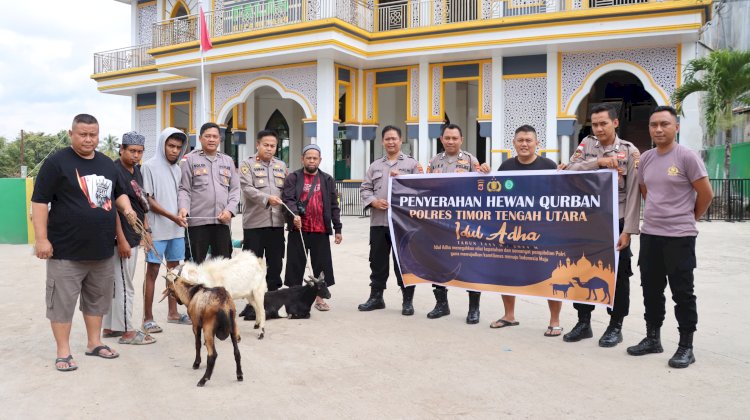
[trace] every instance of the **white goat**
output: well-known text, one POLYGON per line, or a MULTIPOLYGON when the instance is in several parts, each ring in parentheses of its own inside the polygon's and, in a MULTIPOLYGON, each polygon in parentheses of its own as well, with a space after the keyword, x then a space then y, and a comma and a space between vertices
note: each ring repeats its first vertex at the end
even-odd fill
POLYGON ((205 285, 207 287, 224 287, 233 299, 245 299, 255 309, 256 315, 255 329, 261 329, 258 339, 263 339, 265 331, 265 321, 264 296, 267 291, 266 276, 266 265, 264 260, 255 256, 251 251, 242 251, 231 259, 220 258, 208 260, 199 265, 189 262, 168 271, 167 278, 173 281, 179 276, 185 278, 188 282, 205 285))

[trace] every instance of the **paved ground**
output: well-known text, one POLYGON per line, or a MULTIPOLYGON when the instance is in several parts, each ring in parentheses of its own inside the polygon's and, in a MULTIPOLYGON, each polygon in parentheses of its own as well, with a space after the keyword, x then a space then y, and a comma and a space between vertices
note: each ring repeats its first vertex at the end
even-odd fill
MULTIPOLYGON (((750 340, 744 321, 750 318, 750 306, 746 304, 750 266, 750 223, 700 223, 696 282, 700 319, 695 345, 697 363, 685 370, 670 369, 666 362, 676 348, 678 336, 671 309, 663 333, 664 354, 637 358, 626 355, 625 348, 643 338, 644 325, 638 274, 633 277, 631 315, 625 320, 625 343, 610 350, 597 347, 596 340, 606 326, 606 312, 598 308, 594 314, 595 339, 573 344, 542 336, 548 319, 546 301, 521 298, 516 307, 521 326, 493 331, 487 325, 501 313, 499 296, 483 295, 481 324, 470 326, 464 323, 468 300, 464 291, 450 291, 452 316, 432 321, 424 317, 434 303, 429 287, 420 285, 415 297, 416 316, 400 316, 400 294, 395 286, 386 291, 387 310, 360 314, 356 308, 368 294, 367 219, 344 218, 344 243, 333 247, 337 284, 333 289, 332 312, 314 312, 310 320, 273 320, 268 323, 266 340, 257 341, 250 322, 241 324, 244 383, 236 383, 230 342, 219 342, 216 371, 205 389, 194 386, 204 371, 192 371, 193 337, 189 327, 166 324, 166 302, 156 306, 157 319, 165 329, 154 346, 113 346, 122 353, 117 360, 84 357, 85 339, 81 317, 77 313, 72 334, 73 350, 80 367, 75 373, 58 373, 53 369, 54 344, 43 309, 44 264, 31 256, 29 246, 0 245, 0 261, 7 271, 0 281, 0 313, 2 317, 0 349, 4 361, 0 366, 0 417, 10 418, 152 418, 156 416, 234 418, 503 418, 746 418, 748 406, 747 382, 750 377, 750 340)), ((567 331, 574 325, 576 313, 566 304, 561 318, 567 331)), ((136 276, 136 291, 141 289, 142 275, 136 276)), ((235 224, 234 236, 242 235, 235 224)), ((139 302, 134 313, 142 314, 139 302)))

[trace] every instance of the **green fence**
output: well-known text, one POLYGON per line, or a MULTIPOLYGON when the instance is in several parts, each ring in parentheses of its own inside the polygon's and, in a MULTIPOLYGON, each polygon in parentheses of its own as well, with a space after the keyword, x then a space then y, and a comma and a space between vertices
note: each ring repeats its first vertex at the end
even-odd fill
MULTIPOLYGON (((729 178, 734 179, 745 179, 750 178, 750 142, 738 143, 732 145, 730 163, 730 169, 729 178)), ((706 163, 709 178, 724 178, 724 164, 725 146, 717 146, 707 150, 706 163)))
POLYGON ((28 206, 30 196, 33 183, 32 179, 14 178, 0 178, 0 221, 0 244, 28 244, 33 238, 33 234, 31 233, 28 206))

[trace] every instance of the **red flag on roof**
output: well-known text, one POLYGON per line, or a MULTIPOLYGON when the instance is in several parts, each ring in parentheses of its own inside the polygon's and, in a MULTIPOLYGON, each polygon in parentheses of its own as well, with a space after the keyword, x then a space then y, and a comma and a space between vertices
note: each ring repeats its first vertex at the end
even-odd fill
POLYGON ((206 19, 202 7, 200 9, 200 35, 201 33, 200 45, 201 51, 208 51, 213 47, 211 42, 206 19))

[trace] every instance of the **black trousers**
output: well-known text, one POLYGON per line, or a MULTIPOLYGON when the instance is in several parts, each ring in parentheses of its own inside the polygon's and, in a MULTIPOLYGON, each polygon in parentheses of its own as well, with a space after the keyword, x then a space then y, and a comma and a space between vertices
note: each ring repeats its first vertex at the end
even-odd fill
MULTIPOLYGON (((616 277, 615 292, 615 298, 613 308, 607 308, 607 312, 612 318, 620 321, 629 314, 630 296, 630 277, 633 275, 631 263, 633 253, 629 246, 620 251, 618 262, 618 269, 616 277)), ((591 312, 595 309, 594 305, 578 303, 574 303, 574 307, 578 312, 579 319, 590 319, 591 312)), ((622 233, 624 222, 624 218, 619 219, 619 232, 622 233)))
POLYGON ((395 274, 398 286, 402 288, 404 287, 403 281, 395 254, 392 254, 392 243, 389 228, 385 226, 370 226, 370 236, 369 240, 370 248, 369 259, 371 272, 370 279, 371 281, 370 286, 375 289, 385 290, 390 269, 389 256, 392 256, 395 274))
POLYGON ((695 246, 696 240, 695 236, 682 237, 669 237, 641 234, 639 261, 645 308, 644 318, 647 324, 657 327, 661 327, 665 318, 665 288, 668 281, 672 294, 672 299, 675 303, 674 312, 681 333, 691 333, 695 331, 698 319, 696 297, 694 293, 694 278, 693 271, 696 266, 695 246))
POLYGON ((199 264, 205 261, 210 246, 212 257, 218 257, 231 258, 232 252, 231 233, 228 225, 218 224, 212 224, 210 225, 194 226, 188 228, 189 243, 192 261, 199 264))
POLYGON ((292 231, 288 233, 287 244, 287 257, 284 284, 289 287, 302 284, 306 268, 305 257, 308 252, 310 257, 313 274, 317 278, 322 271, 324 273, 327 286, 329 287, 335 284, 332 265, 332 260, 330 244, 330 236, 326 233, 313 233, 303 232, 305 248, 304 252, 299 231, 292 231))
POLYGON ((257 257, 266 259, 267 268, 266 279, 267 286, 269 291, 274 291, 280 288, 282 285, 281 275, 285 241, 283 227, 263 227, 265 228, 244 229, 243 242, 243 250, 251 250, 257 257))

